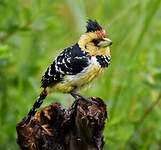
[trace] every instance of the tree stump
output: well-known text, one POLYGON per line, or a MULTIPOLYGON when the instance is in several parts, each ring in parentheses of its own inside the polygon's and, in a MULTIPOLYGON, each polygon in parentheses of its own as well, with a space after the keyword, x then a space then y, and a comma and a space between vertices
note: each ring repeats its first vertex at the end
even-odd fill
POLYGON ((102 99, 98 98, 93 98, 93 97, 89 99, 92 101, 95 101, 99 104, 94 104, 80 99, 74 102, 74 106, 71 108, 64 108, 58 103, 53 103, 46 107, 41 110, 32 120, 27 126, 24 127, 23 120, 19 123, 16 128, 18 136, 17 138, 17 142, 21 150, 102 150, 104 145, 103 136, 103 132, 105 125, 105 121, 107 118, 106 104, 102 99))

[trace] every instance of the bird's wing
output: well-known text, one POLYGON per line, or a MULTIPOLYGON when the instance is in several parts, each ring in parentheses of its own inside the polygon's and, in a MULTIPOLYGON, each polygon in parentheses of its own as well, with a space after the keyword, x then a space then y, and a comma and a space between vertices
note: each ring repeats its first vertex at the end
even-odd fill
POLYGON ((42 81, 42 87, 46 87, 51 86, 63 80, 63 77, 66 75, 74 75, 81 72, 83 69, 89 65, 89 57, 88 57, 86 52, 82 51, 78 45, 78 44, 75 45, 66 49, 56 58, 54 62, 50 65, 42 78, 41 83, 42 81))

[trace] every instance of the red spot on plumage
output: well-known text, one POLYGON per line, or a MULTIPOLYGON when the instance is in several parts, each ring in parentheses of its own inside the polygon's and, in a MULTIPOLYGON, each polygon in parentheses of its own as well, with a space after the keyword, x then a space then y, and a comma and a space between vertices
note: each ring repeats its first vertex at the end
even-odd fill
POLYGON ((47 92, 46 88, 44 88, 41 93, 40 96, 44 94, 45 94, 46 96, 47 92))
POLYGON ((103 29, 99 30, 101 31, 96 31, 96 33, 98 37, 98 39, 108 38, 107 37, 107 32, 103 29))

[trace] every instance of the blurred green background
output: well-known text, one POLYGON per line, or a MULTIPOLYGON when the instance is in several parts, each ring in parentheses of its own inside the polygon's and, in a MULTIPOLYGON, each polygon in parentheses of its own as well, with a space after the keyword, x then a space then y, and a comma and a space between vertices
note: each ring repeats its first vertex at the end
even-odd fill
MULTIPOLYGON (((41 91, 40 86, 41 77, 46 69, 52 62, 55 57, 64 49, 76 43, 82 33, 86 31, 86 23, 87 19, 95 19, 108 31, 108 36, 112 39, 114 43, 111 48, 111 52, 112 58, 110 67, 104 76, 100 77, 90 89, 85 89, 80 92, 87 96, 98 96, 107 101, 109 120, 106 124, 104 133, 105 141, 105 150, 161 150, 161 105, 160 101, 161 95, 161 0, 81 0, 4 0, 0 0, 0 150, 13 150, 18 149, 16 142, 16 124, 26 115, 41 91)), ((41 107, 46 106, 54 101, 60 101, 64 107, 69 107, 74 99, 69 95, 57 93, 52 93, 47 98, 41 107)))

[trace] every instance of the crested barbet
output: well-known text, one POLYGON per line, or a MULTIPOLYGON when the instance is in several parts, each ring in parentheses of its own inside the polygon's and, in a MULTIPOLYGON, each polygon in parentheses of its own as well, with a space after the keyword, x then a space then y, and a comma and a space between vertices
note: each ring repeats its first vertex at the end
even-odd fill
POLYGON ((54 61, 47 69, 41 80, 42 84, 41 86, 43 90, 37 100, 28 114, 25 118, 24 121, 25 124, 28 124, 32 119, 36 113, 38 109, 47 95, 47 91, 58 91, 64 93, 69 93, 76 99, 81 98, 88 101, 89 101, 93 102, 76 91, 87 85, 97 78, 99 76, 105 72, 110 63, 110 50, 109 46, 113 45, 112 44, 112 42, 108 37, 106 31, 99 25, 97 21, 93 21, 89 19, 87 23, 87 30, 80 38, 76 44, 62 51, 60 54, 54 61))

